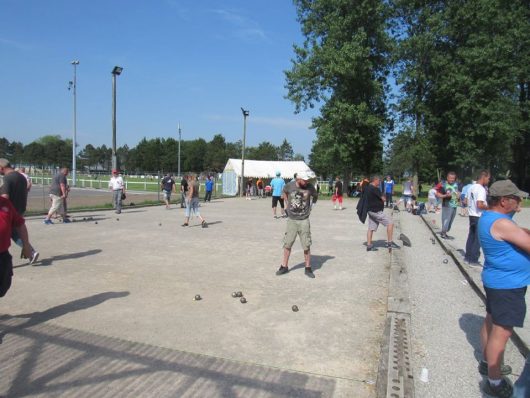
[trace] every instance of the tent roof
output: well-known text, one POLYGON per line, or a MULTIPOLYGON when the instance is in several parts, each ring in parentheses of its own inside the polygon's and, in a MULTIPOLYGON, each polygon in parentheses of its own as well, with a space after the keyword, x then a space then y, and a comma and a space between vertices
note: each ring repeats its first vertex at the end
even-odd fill
MULTIPOLYGON (((279 170, 282 178, 293 178, 294 174, 301 171, 306 171, 315 175, 309 167, 304 161, 269 161, 249 160, 245 159, 245 177, 262 178, 274 178, 279 170)), ((229 159, 225 167, 225 170, 233 170, 239 177, 241 174, 241 167, 242 159, 229 159)))

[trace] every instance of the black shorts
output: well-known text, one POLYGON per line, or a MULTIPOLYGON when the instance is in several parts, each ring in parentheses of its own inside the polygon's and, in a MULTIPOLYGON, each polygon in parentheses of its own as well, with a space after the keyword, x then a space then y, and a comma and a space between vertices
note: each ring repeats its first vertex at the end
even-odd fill
POLYGON ((523 327, 526 311, 525 295, 527 290, 527 287, 512 289, 492 289, 484 286, 486 294, 486 312, 491 315, 493 323, 500 326, 509 327, 523 327))
POLYGON ((8 251, 0 253, 0 297, 5 296, 11 285, 13 273, 12 258, 8 251))
POLYGON ((277 207, 277 203, 279 202, 282 209, 284 208, 284 199, 280 196, 272 196, 272 206, 273 208, 277 207))

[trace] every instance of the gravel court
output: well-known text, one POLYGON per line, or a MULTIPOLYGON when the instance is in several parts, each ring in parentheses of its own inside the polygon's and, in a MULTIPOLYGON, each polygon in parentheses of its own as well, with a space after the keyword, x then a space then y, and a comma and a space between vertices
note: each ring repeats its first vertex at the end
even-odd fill
MULTIPOLYGON (((12 315, 41 312, 58 307, 65 309, 57 316, 51 317, 45 324, 159 347, 245 363, 326 378, 333 381, 333 393, 326 392, 322 396, 373 396, 386 309, 389 255, 385 250, 367 254, 364 247, 366 227, 358 222, 353 201, 346 200, 344 211, 333 211, 331 201, 319 200, 312 215, 314 281, 304 276, 303 269, 303 253, 297 240, 293 249, 289 274, 278 278, 274 273, 281 262, 281 242, 285 226, 285 219, 273 219, 269 199, 254 200, 224 199, 201 206, 201 213, 211 225, 206 230, 199 227, 197 219, 192 219, 188 228, 181 227, 184 215, 182 209, 161 207, 126 210, 119 216, 109 211, 74 214, 77 219, 93 217, 91 221, 45 226, 40 219, 27 220, 32 241, 40 252, 43 266, 31 267, 16 258, 14 286, 0 303, 0 313, 12 315), (72 303, 110 292, 119 296, 69 311, 72 303), (249 302, 243 305, 230 295, 240 289, 249 302), (194 294, 200 294, 204 300, 193 301, 194 294), (290 309, 294 303, 301 311, 295 313, 290 309)), ((384 239, 384 230, 376 232, 375 239, 384 239)), ((14 336, 7 334, 4 341, 14 336)))
MULTIPOLYGON (((403 252, 403 259, 408 267, 411 308, 411 323, 413 339, 416 396, 429 398, 454 396, 469 397, 487 396, 481 390, 480 386, 483 379, 477 370, 478 362, 481 357, 479 333, 485 314, 485 306, 469 285, 454 262, 437 243, 432 245, 430 232, 419 217, 401 211, 400 216, 401 229, 412 241, 412 248, 403 252), (422 367, 428 369, 428 382, 420 381, 422 367), (444 258, 449 261, 444 265, 444 258)), ((524 359, 517 349, 509 341, 504 360, 513 367, 512 381, 516 380, 522 370, 524 359)))

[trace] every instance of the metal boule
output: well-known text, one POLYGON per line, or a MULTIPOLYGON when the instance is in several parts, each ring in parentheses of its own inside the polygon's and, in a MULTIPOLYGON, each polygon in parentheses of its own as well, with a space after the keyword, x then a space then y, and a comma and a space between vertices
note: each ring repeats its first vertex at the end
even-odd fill
POLYGON ((200 295, 198 293, 196 296, 195 294, 194 300, 197 301, 198 301, 202 299, 200 295))
POLYGON ((96 222, 95 220, 95 224, 98 224, 97 220, 96 222))
POLYGON ((292 307, 292 311, 294 312, 298 312, 299 311, 299 307, 298 309, 297 305, 293 305, 292 307))
POLYGON ((243 293, 241 291, 237 291, 239 292, 236 292, 237 297, 243 297, 243 293))
POLYGON ((445 264, 449 263, 448 262, 448 259, 444 259, 443 262, 445 264))
POLYGON ((244 304, 248 302, 247 301, 245 297, 241 297, 240 300, 240 302, 244 304))
POLYGON ((233 298, 237 298, 238 297, 237 292, 232 292, 232 294, 231 294, 233 298))

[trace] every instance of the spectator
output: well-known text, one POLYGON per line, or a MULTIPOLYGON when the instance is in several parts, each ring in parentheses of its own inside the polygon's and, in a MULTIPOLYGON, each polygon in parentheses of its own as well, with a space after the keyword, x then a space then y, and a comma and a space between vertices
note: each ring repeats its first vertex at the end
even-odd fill
POLYGON ((188 181, 188 177, 185 175, 184 175, 181 181, 180 187, 181 197, 181 208, 185 208, 187 207, 187 203, 188 181))
POLYGON ((339 210, 342 210, 343 198, 343 184, 339 177, 337 175, 335 182, 333 199, 332 199, 335 211, 337 208, 337 203, 338 201, 339 210))
POLYGON ((121 214, 123 196, 125 195, 125 187, 123 179, 119 173, 118 169, 112 169, 112 176, 109 182, 109 189, 111 189, 113 193, 113 205, 116 214, 121 214))
POLYGON ((479 175, 475 184, 472 184, 470 188, 467 189, 466 200, 468 205, 469 225, 469 230, 466 245, 464 261, 469 265, 474 266, 480 266, 479 260, 480 252, 480 244, 477 230, 479 219, 485 209, 487 211, 487 197, 486 188, 490 180, 490 172, 483 170, 479 175))
POLYGON ((214 184, 214 180, 213 176, 209 176, 206 180, 205 185, 205 196, 204 201, 207 202, 211 202, 211 200, 214 184))
POLYGON ((386 175, 386 179, 384 182, 384 186, 385 198, 386 198, 385 202, 385 206, 388 208, 392 207, 392 199, 394 186, 395 184, 393 180, 390 175, 386 175))
POLYGON ((444 239, 452 239, 447 234, 450 230, 455 217, 458 204, 459 193, 456 181, 456 173, 451 171, 447 175, 447 181, 442 181, 437 187, 436 196, 442 200, 442 226, 441 237, 444 239))
POLYGON ((428 193, 428 196, 427 211, 432 212, 438 213, 439 211, 439 207, 438 209, 439 204, 438 199, 436 195, 437 190, 436 189, 436 184, 433 184, 431 188, 428 193))
POLYGON ((276 171, 276 177, 271 181, 272 195, 272 206, 273 214, 274 218, 277 218, 276 212, 277 206, 278 201, 281 207, 281 216, 285 218, 284 200, 282 196, 283 189, 285 185, 285 181, 280 177, 281 175, 280 171, 276 171))

